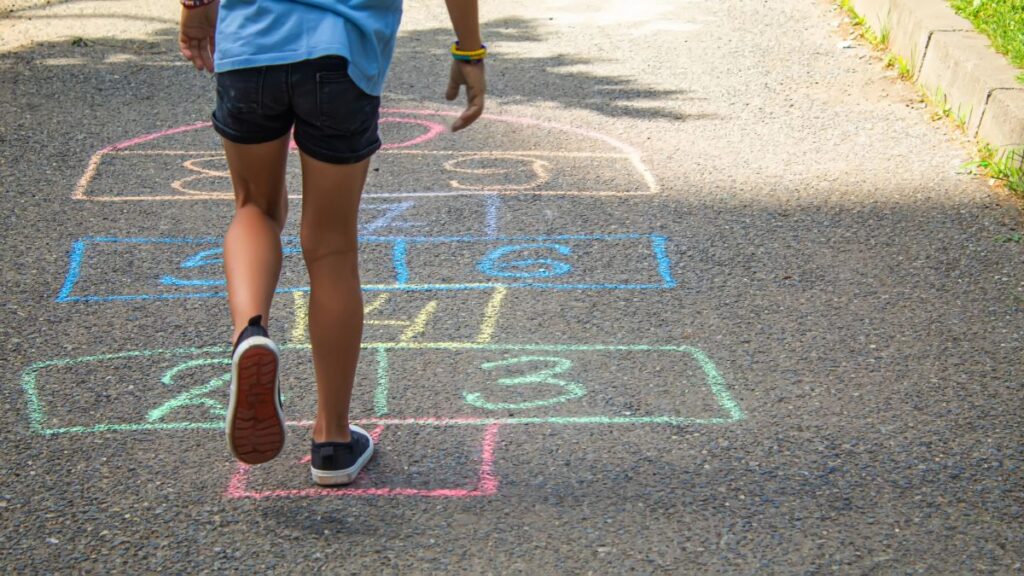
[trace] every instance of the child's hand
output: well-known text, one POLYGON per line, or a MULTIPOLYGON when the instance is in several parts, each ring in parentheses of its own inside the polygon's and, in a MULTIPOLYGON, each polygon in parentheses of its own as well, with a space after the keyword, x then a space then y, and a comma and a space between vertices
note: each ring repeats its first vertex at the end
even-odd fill
POLYGON ((453 60, 451 66, 450 78, 445 97, 450 101, 457 99, 461 85, 466 85, 467 106, 464 111, 451 127, 453 133, 469 126, 480 117, 484 109, 484 98, 486 90, 484 62, 471 63, 453 60))
POLYGON ((182 54, 186 59, 190 60, 197 70, 214 72, 213 55, 215 48, 215 32, 219 2, 215 1, 205 6, 190 9, 182 8, 181 14, 179 40, 179 48, 182 54))

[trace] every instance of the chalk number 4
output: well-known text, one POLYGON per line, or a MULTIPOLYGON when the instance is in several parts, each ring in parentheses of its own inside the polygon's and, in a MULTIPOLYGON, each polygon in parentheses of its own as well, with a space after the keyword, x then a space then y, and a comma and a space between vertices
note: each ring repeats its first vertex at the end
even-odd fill
POLYGON ((492 410, 526 409, 562 403, 586 395, 586 389, 580 384, 563 380, 554 376, 564 373, 572 367, 572 362, 566 358, 543 356, 520 356, 509 359, 481 364, 481 369, 490 370, 520 364, 541 362, 548 363, 548 368, 520 376, 501 378, 496 381, 498 385, 509 386, 550 385, 560 387, 564 392, 557 396, 537 400, 515 403, 499 403, 487 401, 480 392, 462 392, 466 403, 483 409, 492 410))

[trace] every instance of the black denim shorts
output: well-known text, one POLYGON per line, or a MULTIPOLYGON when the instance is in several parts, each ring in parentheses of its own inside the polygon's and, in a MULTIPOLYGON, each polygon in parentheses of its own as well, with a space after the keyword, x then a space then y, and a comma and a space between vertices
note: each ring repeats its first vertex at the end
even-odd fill
POLYGON ((271 141, 284 136, 294 126, 294 139, 300 150, 318 160, 336 164, 348 164, 363 161, 381 147, 378 129, 380 98, 362 91, 349 76, 347 60, 335 55, 289 64, 233 70, 216 74, 217 92, 216 107, 212 117, 214 129, 229 141, 241 144, 256 144, 271 141))

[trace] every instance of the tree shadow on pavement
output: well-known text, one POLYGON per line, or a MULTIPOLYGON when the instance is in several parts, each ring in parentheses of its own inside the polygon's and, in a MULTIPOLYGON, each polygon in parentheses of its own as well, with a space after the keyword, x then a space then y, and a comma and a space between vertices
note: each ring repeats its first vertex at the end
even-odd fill
MULTIPOLYGON (((520 55, 534 44, 543 44, 545 40, 539 19, 507 18, 484 23, 482 32, 494 51, 488 66, 488 96, 490 101, 505 104, 555 107, 570 110, 584 110, 610 117, 685 121, 710 118, 715 115, 689 111, 690 104, 699 101, 689 90, 650 87, 622 75, 602 75, 587 69, 599 62, 589 56, 567 53, 550 56, 520 55)), ((160 28, 143 39, 81 38, 38 43, 0 55, 0 70, 7 68, 8 75, 17 70, 42 82, 58 85, 72 81, 83 89, 75 96, 87 110, 93 93, 118 90, 104 79, 118 80, 123 84, 129 78, 136 78, 155 92, 189 92, 185 101, 203 105, 196 107, 200 117, 206 116, 213 93, 208 76, 191 72, 178 53, 176 42, 177 28, 160 28), (100 84, 92 90, 94 81, 100 84)), ((448 27, 400 32, 392 67, 385 89, 384 100, 405 99, 442 103, 450 62, 444 51, 453 36, 448 27)), ((129 109, 134 106, 132 97, 140 94, 130 91, 120 93, 129 109)), ((141 93, 147 99, 150 90, 141 93)), ((30 84, 37 82, 25 77, 30 84)))
MULTIPOLYGON (((554 105, 568 109, 581 109, 612 117, 626 117, 640 119, 667 119, 681 121, 708 118, 713 115, 686 111, 686 103, 696 100, 688 90, 648 87, 624 76, 602 75, 587 71, 587 67, 600 62, 583 54, 562 53, 552 56, 523 56, 518 48, 532 48, 530 44, 544 45, 546 38, 540 28, 540 21, 522 18, 507 18, 485 22, 482 26, 482 34, 492 51, 487 65, 488 97, 506 104, 537 105, 554 105)), ((405 95, 414 94, 433 99, 442 94, 447 81, 449 61, 442 56, 452 39, 450 28, 432 28, 423 30, 404 31, 400 33, 392 70, 385 88, 387 94, 405 95)))

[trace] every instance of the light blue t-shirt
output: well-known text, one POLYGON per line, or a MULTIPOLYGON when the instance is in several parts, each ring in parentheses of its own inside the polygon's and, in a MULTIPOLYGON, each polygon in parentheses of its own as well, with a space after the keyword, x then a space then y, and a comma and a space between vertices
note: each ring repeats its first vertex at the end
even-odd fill
POLYGON ((224 72, 234 69, 285 64, 331 55, 342 56, 349 60, 349 73, 355 83, 368 94, 380 95, 393 53, 402 10, 402 0, 223 0, 220 7, 216 32, 215 71, 224 72))

